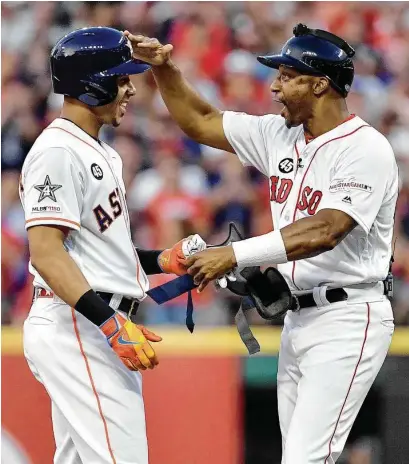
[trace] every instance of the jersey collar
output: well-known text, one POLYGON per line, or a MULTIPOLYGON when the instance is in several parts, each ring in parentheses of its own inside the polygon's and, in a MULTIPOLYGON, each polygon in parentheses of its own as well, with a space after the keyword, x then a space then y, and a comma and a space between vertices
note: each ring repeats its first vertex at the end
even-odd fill
POLYGON ((321 145, 326 142, 333 139, 343 136, 353 131, 359 127, 363 125, 367 125, 367 123, 359 117, 353 114, 346 118, 343 122, 333 129, 317 137, 313 138, 307 138, 302 130, 302 139, 306 147, 321 145))
MULTIPOLYGON (((332 132, 332 130, 334 130, 338 128, 345 123, 350 120, 351 120, 357 116, 355 114, 351 114, 343 121, 340 124, 330 131, 328 132, 332 132)), ((308 134, 304 133, 305 143, 307 144, 311 142, 311 141, 315 139, 316 138, 308 134)), ((323 135, 325 135, 324 133, 323 135)))
POLYGON ((82 139, 85 142, 92 145, 99 151, 101 151, 101 145, 99 141, 90 135, 73 122, 67 119, 58 117, 48 127, 57 127, 62 129, 67 132, 72 134, 78 138, 82 139))

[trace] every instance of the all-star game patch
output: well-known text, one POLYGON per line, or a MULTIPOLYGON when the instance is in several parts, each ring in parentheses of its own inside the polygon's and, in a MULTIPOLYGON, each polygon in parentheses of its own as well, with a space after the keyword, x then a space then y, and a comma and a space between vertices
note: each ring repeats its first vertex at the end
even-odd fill
POLYGON ((334 193, 340 191, 344 191, 359 190, 364 191, 370 194, 373 192, 373 188, 370 185, 356 181, 354 177, 346 179, 334 179, 329 187, 329 192, 334 193))
POLYGON ((47 175, 45 179, 43 184, 37 185, 33 187, 40 192, 40 194, 38 200, 39 203, 43 200, 49 197, 52 201, 57 202, 56 197, 54 192, 62 187, 62 185, 52 184, 52 183, 49 176, 47 175))

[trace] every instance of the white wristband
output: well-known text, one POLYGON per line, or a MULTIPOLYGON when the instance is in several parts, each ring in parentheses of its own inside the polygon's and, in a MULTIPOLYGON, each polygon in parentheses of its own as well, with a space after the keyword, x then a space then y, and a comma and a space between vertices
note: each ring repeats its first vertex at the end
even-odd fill
POLYGON ((288 262, 286 251, 280 229, 263 235, 232 243, 232 244, 238 267, 260 266, 266 264, 279 264, 288 262))

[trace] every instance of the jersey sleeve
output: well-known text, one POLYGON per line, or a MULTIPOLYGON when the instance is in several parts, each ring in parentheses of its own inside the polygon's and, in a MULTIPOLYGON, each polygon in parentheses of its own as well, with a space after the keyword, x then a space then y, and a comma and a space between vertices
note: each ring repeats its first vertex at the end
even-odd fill
POLYGON ((255 166, 259 171, 268 176, 268 155, 266 146, 264 140, 263 127, 265 120, 269 115, 265 116, 255 116, 244 113, 225 111, 223 114, 223 128, 226 137, 244 166, 255 166))
POLYGON ((397 167, 392 149, 387 141, 377 138, 377 144, 372 143, 368 146, 355 147, 342 154, 331 175, 328 190, 324 195, 317 211, 324 209, 335 209, 343 211, 353 218, 368 235, 383 203, 396 193, 398 182, 398 176, 397 167))
POLYGON ((81 220, 81 212, 83 204, 83 179, 73 155, 67 150, 63 148, 50 148, 42 152, 36 154, 27 163, 23 169, 20 188, 20 195, 25 214, 25 225, 26 229, 33 226, 54 224, 67 227, 76 230, 80 230, 81 220))

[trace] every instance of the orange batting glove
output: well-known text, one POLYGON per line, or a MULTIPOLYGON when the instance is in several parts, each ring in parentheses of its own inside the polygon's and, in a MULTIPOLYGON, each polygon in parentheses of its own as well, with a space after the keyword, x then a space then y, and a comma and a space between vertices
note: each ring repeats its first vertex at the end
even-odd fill
POLYGON ((197 234, 195 234, 181 240, 175 244, 172 248, 166 249, 158 256, 158 264, 164 273, 172 273, 180 276, 186 274, 186 267, 180 263, 178 259, 182 260, 206 248, 206 244, 202 238, 197 234))
POLYGON ((149 342, 160 342, 162 338, 141 325, 137 325, 126 319, 117 313, 101 325, 100 328, 106 337, 110 345, 119 357, 123 363, 129 370, 134 371, 152 369, 159 363, 154 350, 149 342))

